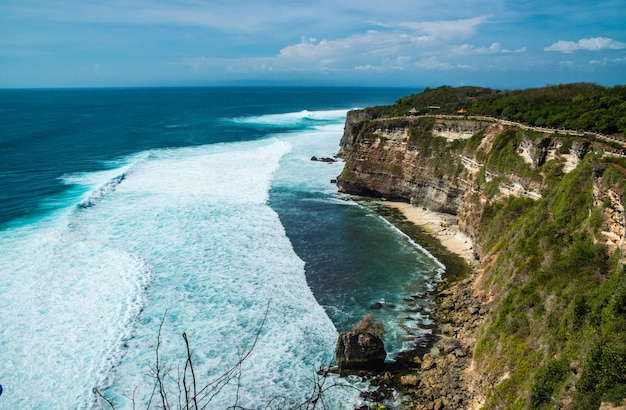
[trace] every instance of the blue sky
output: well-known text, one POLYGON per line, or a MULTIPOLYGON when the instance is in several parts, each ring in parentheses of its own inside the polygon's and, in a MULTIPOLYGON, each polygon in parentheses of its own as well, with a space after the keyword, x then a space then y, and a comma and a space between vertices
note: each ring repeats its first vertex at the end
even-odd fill
POLYGON ((626 0, 516 0, 430 0, 328 0, 312 1, 284 0, 0 0, 0 87, 63 87, 217 85, 297 85, 406 86, 411 87, 466 84, 511 89, 581 81, 610 85, 626 84, 626 0))

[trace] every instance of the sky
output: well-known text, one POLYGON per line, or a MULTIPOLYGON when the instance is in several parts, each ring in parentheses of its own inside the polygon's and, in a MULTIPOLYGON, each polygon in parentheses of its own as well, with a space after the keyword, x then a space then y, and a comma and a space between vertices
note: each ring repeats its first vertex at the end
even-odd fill
POLYGON ((421 87, 473 85, 504 89, 516 89, 574 82, 591 82, 609 86, 626 83, 626 0, 430 0, 254 0, 0 0, 0 88, 185 86, 240 85, 353 86, 421 87))

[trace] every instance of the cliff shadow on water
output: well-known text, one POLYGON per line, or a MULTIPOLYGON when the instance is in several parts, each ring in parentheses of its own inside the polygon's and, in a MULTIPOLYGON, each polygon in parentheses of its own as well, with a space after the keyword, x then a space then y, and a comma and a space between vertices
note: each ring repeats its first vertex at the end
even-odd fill
POLYGON ((429 293, 439 273, 440 265, 430 257, 416 249, 409 239, 401 235, 369 207, 356 206, 352 201, 333 199, 314 198, 305 193, 274 188, 271 205, 278 213, 297 254, 305 261, 307 281, 317 300, 325 309, 339 332, 351 330, 364 316, 372 315, 384 324, 385 330, 383 337, 389 360, 393 360, 398 353, 421 343, 428 343, 432 330, 432 322, 429 316, 429 293))

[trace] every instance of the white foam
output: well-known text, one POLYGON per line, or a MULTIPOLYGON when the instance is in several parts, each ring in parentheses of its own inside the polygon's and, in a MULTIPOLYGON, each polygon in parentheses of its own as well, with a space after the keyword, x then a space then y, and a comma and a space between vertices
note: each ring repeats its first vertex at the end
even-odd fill
POLYGON ((254 150, 247 150, 220 152, 214 152, 212 148, 201 149, 185 148, 171 151, 167 150, 154 153, 154 160, 143 162, 135 167, 133 175, 121 188, 135 193, 147 195, 151 194, 159 196, 160 201, 174 198, 176 201, 200 199, 210 203, 220 202, 241 203, 264 203, 267 199, 272 175, 278 165, 278 159, 290 150, 290 146, 284 142, 276 140, 271 143, 254 150))
POLYGON ((271 114, 256 116, 237 117, 233 119, 234 122, 246 124, 252 124, 268 126, 294 126, 302 124, 305 120, 322 121, 332 121, 336 122, 344 119, 348 110, 346 108, 341 110, 334 110, 314 111, 304 110, 297 112, 275 114, 271 114))
MULTIPOLYGON (((66 182, 92 187, 85 197, 98 199, 88 207, 76 207, 32 226, 3 233, 0 239, 0 310, 5 315, 0 332, 3 348, 0 354, 0 381, 5 389, 1 404, 10 408, 98 408, 91 387, 98 387, 121 408, 132 408, 132 403, 122 397, 134 390, 138 406, 147 402, 154 382, 147 374, 154 357, 159 322, 167 310, 160 352, 165 361, 173 366, 182 365, 185 354, 181 333, 187 332, 194 351, 194 364, 200 381, 210 381, 238 360, 239 354, 249 348, 261 324, 267 304, 271 299, 267 320, 251 356, 244 364, 240 387, 230 384, 211 402, 221 408, 238 401, 240 406, 256 408, 280 395, 299 402, 312 390, 310 380, 317 367, 330 362, 337 331, 306 285, 303 262, 296 256, 275 212, 266 204, 272 176, 292 144, 274 139, 263 141, 152 151, 108 172, 66 176, 66 182)), ((353 391, 333 391, 329 397, 334 408, 349 407, 353 391)))
MULTIPOLYGON (((186 330, 197 354, 196 365, 205 382, 213 379, 238 360, 238 354, 249 347, 260 325, 267 302, 272 300, 261 337, 244 369, 239 394, 235 385, 226 386, 215 400, 219 405, 232 403, 238 393, 241 406, 255 408, 277 396, 286 395, 300 401, 309 390, 309 380, 317 366, 329 363, 336 334, 334 326, 314 299, 305 281, 303 262, 295 255, 276 214, 265 204, 271 176, 290 144, 275 142, 252 150, 231 150, 228 154, 196 152, 186 154, 183 161, 167 152, 156 161, 137 168, 132 177, 120 185, 116 194, 133 197, 125 199, 141 203, 142 217, 131 231, 149 239, 148 251, 155 270, 155 283, 150 292, 156 295, 144 313, 144 323, 131 343, 128 355, 117 371, 115 387, 109 391, 118 401, 128 386, 140 386, 135 395, 146 399, 152 387, 141 374, 155 350, 157 323, 167 309, 161 348, 163 355, 181 363, 185 352, 180 334, 186 330)), ((141 240, 128 235, 107 234, 129 247, 141 240)), ((119 206, 110 210, 120 217, 119 206)))
POLYGON ((15 232, 11 238, 1 238, 0 243, 2 254, 2 285, 0 289, 0 311, 4 312, 3 325, 0 330, 3 347, 1 354, 0 378, 5 389, 1 403, 9 408, 52 408, 81 407, 90 400, 90 388, 105 381, 106 376, 102 371, 119 359, 121 346, 131 335, 134 321, 145 303, 145 289, 151 281, 151 268, 143 260, 129 253, 83 237, 68 226, 43 224, 38 229, 15 232))

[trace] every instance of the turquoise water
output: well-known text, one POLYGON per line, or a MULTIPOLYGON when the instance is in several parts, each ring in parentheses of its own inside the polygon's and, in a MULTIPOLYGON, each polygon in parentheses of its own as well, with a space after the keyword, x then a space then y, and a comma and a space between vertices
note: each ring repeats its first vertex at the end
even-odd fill
MULTIPOLYGON (((139 404, 147 404, 153 387, 149 371, 154 366, 157 340, 161 359, 174 369, 183 363, 186 354, 181 334, 185 331, 193 348, 195 371, 204 383, 218 377, 257 341, 237 382, 225 385, 211 403, 220 409, 234 403, 256 409, 278 396, 288 406, 305 400, 315 369, 330 362, 337 334, 357 322, 364 314, 374 313, 387 324, 386 343, 392 354, 413 343, 420 333, 413 313, 406 313, 406 297, 427 288, 440 267, 389 224, 338 194, 330 180, 340 173, 342 164, 310 161, 310 156, 332 156, 337 150, 348 108, 388 103, 410 92, 406 90, 354 89, 209 88, 203 89, 37 90, 0 91, 0 310, 4 315, 0 334, 0 383, 4 388, 0 408, 97 408, 101 406, 91 389, 96 386, 120 408, 132 408, 131 395, 139 404), (377 301, 383 308, 369 309, 377 301)), ((334 408, 352 408, 356 398, 352 389, 332 389, 327 395, 334 408)), ((177 386, 167 385, 173 398, 177 386)))

